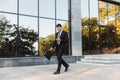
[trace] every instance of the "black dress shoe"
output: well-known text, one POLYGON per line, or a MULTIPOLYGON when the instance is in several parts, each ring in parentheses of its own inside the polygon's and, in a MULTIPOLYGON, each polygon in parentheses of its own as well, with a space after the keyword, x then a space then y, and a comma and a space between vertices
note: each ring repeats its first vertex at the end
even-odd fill
POLYGON ((65 72, 69 71, 68 70, 69 64, 66 68, 65 66, 65 72))
POLYGON ((57 71, 52 74, 61 74, 59 73, 61 72, 57 71))

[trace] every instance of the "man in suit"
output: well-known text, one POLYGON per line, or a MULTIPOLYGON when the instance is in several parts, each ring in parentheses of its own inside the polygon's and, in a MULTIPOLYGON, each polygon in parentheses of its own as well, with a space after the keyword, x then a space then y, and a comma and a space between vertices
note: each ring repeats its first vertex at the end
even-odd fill
POLYGON ((58 66, 57 70, 52 74, 60 74, 61 66, 61 64, 63 64, 65 68, 65 72, 69 70, 68 69, 69 65, 62 59, 62 56, 64 52, 65 47, 68 41, 68 36, 67 31, 66 33, 63 29, 62 31, 62 25, 61 24, 57 24, 56 26, 58 31, 56 34, 56 39, 53 46, 51 46, 53 47, 49 49, 52 50, 55 46, 56 48, 56 54, 58 62, 58 66))

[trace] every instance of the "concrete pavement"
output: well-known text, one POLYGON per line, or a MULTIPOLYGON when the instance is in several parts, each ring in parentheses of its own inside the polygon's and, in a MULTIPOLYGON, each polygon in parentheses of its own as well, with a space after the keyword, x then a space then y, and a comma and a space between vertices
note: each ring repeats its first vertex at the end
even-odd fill
POLYGON ((4 68, 0 68, 0 80, 120 80, 120 67, 116 67, 98 66, 87 64, 73 63, 75 64, 70 64, 70 67, 68 72, 64 72, 64 67, 62 67, 61 74, 53 75, 53 72, 56 70, 57 66, 56 64, 52 65, 45 65, 35 66, 19 67, 4 68))

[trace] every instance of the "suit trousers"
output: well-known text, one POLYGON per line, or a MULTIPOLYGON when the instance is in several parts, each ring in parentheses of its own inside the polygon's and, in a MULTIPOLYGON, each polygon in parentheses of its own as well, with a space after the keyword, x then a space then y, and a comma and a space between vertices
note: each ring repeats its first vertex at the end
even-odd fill
POLYGON ((61 69, 61 65, 62 63, 64 67, 68 67, 69 66, 62 58, 63 52, 64 54, 64 49, 65 49, 64 45, 57 45, 56 48, 56 54, 58 62, 58 66, 57 71, 61 72, 60 71, 61 69))

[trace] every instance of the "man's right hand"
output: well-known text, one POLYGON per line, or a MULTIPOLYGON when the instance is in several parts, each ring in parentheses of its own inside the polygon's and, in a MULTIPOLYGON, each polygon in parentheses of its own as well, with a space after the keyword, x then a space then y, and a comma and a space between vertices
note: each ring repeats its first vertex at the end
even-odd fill
POLYGON ((60 38, 56 38, 56 40, 60 42, 62 40, 60 38))

